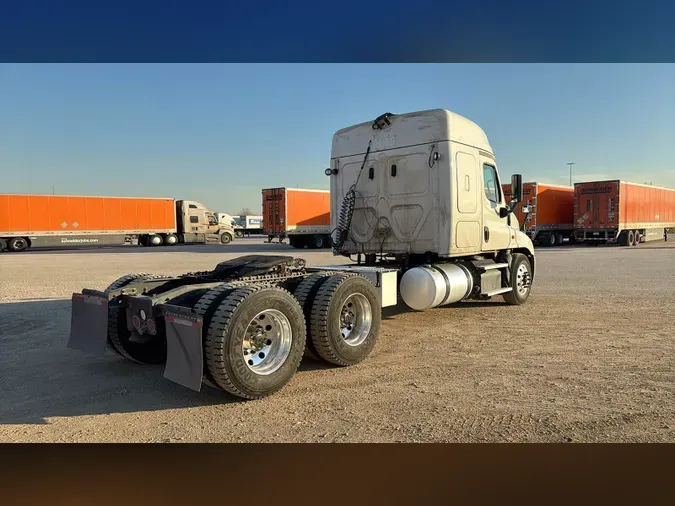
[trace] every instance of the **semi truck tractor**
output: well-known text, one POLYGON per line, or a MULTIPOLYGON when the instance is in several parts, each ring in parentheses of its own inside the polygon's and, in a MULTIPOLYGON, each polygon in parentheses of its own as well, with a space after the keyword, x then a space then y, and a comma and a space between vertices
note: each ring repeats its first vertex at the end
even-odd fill
MULTIPOLYGON (((574 242, 574 188, 570 186, 564 186, 534 182, 525 182, 523 186, 523 201, 514 211, 523 231, 528 235, 535 245, 557 246, 567 242, 574 242)), ((510 199, 511 193, 511 184, 503 184, 503 190, 506 197, 510 199)))
POLYGON ((624 246, 634 246, 642 242, 665 239, 668 228, 675 227, 675 189, 639 184, 618 180, 575 183, 574 191, 574 207, 575 237, 577 241, 594 244, 603 243, 618 244, 624 246))
POLYGON ((79 246, 110 246, 133 245, 154 246, 184 243, 202 244, 209 243, 229 244, 235 235, 232 227, 218 225, 214 215, 204 206, 198 202, 165 198, 140 198, 1 194, 0 199, 0 251, 18 252, 33 247, 60 248, 79 246))
POLYGON ((322 190, 287 188, 277 188, 263 189, 262 194, 264 232, 268 237, 268 243, 277 237, 280 242, 287 238, 290 245, 296 248, 302 248, 307 247, 317 249, 330 247, 331 240, 330 213, 330 191, 322 190))
POLYGON ((218 224, 226 226, 235 229, 236 227, 238 216, 229 215, 229 214, 221 212, 214 213, 218 224))
POLYGON ((488 300, 498 295, 513 306, 527 302, 536 273, 535 254, 531 239, 521 231, 513 212, 522 197, 522 177, 513 175, 511 202, 505 202, 495 157, 485 132, 471 120, 441 109, 396 115, 388 114, 334 133, 330 167, 324 171, 330 182, 331 226, 334 230, 333 255, 346 259, 342 264, 309 267, 303 259, 291 256, 247 255, 217 264, 213 270, 173 276, 137 272, 119 278, 104 289, 85 289, 73 295, 69 348, 100 354, 108 347, 125 358, 146 364, 164 364, 164 377, 198 392, 205 384, 247 400, 264 397, 281 390, 293 376, 305 355, 343 368, 365 360, 376 346, 382 322, 382 308, 402 303, 417 312, 470 300, 488 300))

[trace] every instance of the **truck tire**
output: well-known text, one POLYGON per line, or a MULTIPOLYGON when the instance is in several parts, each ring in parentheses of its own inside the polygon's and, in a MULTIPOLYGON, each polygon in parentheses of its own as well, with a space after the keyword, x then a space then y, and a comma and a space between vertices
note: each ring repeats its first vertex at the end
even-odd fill
POLYGON ((4 239, 0 238, 0 252, 3 252, 7 247, 7 243, 4 239))
POLYGON ((640 232, 636 230, 634 233, 634 241, 633 246, 636 246, 640 244, 640 238, 641 240, 640 232))
POLYGON ((317 235, 312 236, 310 244, 312 249, 321 249, 327 247, 327 242, 325 236, 320 234, 315 234, 317 235))
POLYGON ((229 244, 232 242, 233 236, 228 232, 226 232, 221 235, 221 239, 220 242, 225 245, 229 244))
POLYGON ((320 358, 332 364, 340 366, 350 366, 359 363, 371 353, 378 339, 381 321, 381 311, 377 293, 372 283, 362 276, 354 274, 337 274, 329 277, 320 287, 313 301, 311 312, 311 339, 320 358))
POLYGON ((556 241, 555 234, 551 233, 550 233, 546 235, 545 238, 546 245, 550 247, 554 247, 556 245, 556 241))
POLYGON ((528 258, 524 254, 518 253, 513 254, 510 269, 510 275, 512 291, 504 294, 503 297, 506 303, 512 305, 520 305, 526 302, 529 296, 531 289, 531 283, 532 275, 531 266, 528 258))
POLYGON ((236 288, 235 283, 224 283, 208 291, 194 304, 193 311, 202 319, 203 327, 203 334, 202 338, 203 344, 203 353, 204 367, 203 382, 209 386, 220 389, 209 372, 207 364, 205 340, 206 336, 206 331, 209 326, 215 310, 223 299, 236 288))
POLYGON ((218 385, 231 394, 246 399, 257 399, 274 394, 286 385, 295 373, 302 359, 306 338, 306 329, 303 311, 295 297, 281 287, 258 287, 246 286, 233 291, 220 303, 214 314, 207 332, 205 347, 209 372, 218 385))
POLYGON ((562 233, 558 233, 557 235, 556 233, 556 246, 558 246, 562 245, 564 241, 564 237, 562 233))
POLYGON ((289 236, 289 244, 293 247, 297 249, 303 249, 306 245, 306 241, 304 237, 300 236, 289 236))
POLYGON ((631 230, 630 229, 627 233, 627 246, 633 246, 635 242, 635 236, 633 231, 631 230))
POLYGON ((320 360, 321 358, 314 345, 311 335, 312 305, 318 291, 321 286, 331 275, 320 273, 311 275, 306 278, 298 284, 293 293, 303 310, 307 328, 307 334, 305 355, 320 360))
MULTIPOLYGON (((148 337, 142 336, 140 341, 131 341, 131 332, 127 329, 125 312, 116 308, 109 310, 108 318, 108 334, 107 341, 110 348, 122 357, 141 363, 158 364, 165 362, 166 358, 166 340, 163 319, 158 322, 156 335, 148 337)), ((145 273, 133 273, 121 277, 106 288, 105 293, 124 287, 135 281, 146 279, 157 279, 168 278, 168 276, 145 273)))
POLYGON ((162 236, 156 234, 152 234, 148 236, 148 245, 151 246, 160 246, 164 243, 162 236))
POLYGON ((236 236, 240 238, 244 236, 244 233, 240 230, 238 230, 235 232, 236 236))
POLYGON ((27 249, 29 246, 28 240, 24 238, 18 237, 10 239, 7 245, 8 250, 14 252, 19 252, 27 249))
POLYGON ((165 238, 164 239, 165 244, 171 246, 176 245, 178 242, 178 237, 174 234, 166 234, 165 238))

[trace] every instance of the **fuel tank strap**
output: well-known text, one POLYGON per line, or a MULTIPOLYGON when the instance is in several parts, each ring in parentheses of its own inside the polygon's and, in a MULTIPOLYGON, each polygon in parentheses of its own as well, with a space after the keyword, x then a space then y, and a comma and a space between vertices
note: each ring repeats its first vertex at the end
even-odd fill
POLYGON ((442 306, 447 300, 450 295, 451 286, 450 285, 450 281, 447 275, 443 270, 438 268, 434 265, 431 265, 431 268, 437 272, 439 272, 442 276, 445 282, 445 295, 441 302, 440 301, 439 306, 442 306))

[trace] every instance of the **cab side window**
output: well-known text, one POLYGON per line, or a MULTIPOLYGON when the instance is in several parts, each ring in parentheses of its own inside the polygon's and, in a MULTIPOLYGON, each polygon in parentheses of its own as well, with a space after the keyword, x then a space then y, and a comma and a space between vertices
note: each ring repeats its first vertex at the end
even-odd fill
POLYGON ((483 164, 483 171, 484 189, 486 197, 490 202, 491 208, 496 208, 501 201, 501 194, 499 182, 496 170, 496 168, 488 164, 483 164))

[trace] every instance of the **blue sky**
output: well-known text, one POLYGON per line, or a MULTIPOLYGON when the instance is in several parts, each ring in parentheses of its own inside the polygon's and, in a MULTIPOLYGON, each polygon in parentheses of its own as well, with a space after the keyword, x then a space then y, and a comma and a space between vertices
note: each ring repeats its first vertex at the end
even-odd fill
POLYGON ((566 184, 570 181, 566 162, 575 162, 573 181, 618 178, 675 187, 675 160, 667 155, 675 139, 675 64, 549 64, 445 64, 339 65, 188 64, 12 65, 0 65, 0 193, 46 193, 77 194, 174 197, 199 200, 214 210, 236 213, 243 207, 259 212, 261 188, 277 186, 328 188, 323 172, 329 162, 331 137, 335 130, 388 112, 404 112, 441 107, 463 114, 484 128, 495 151, 503 180, 518 171, 528 180, 566 184))

